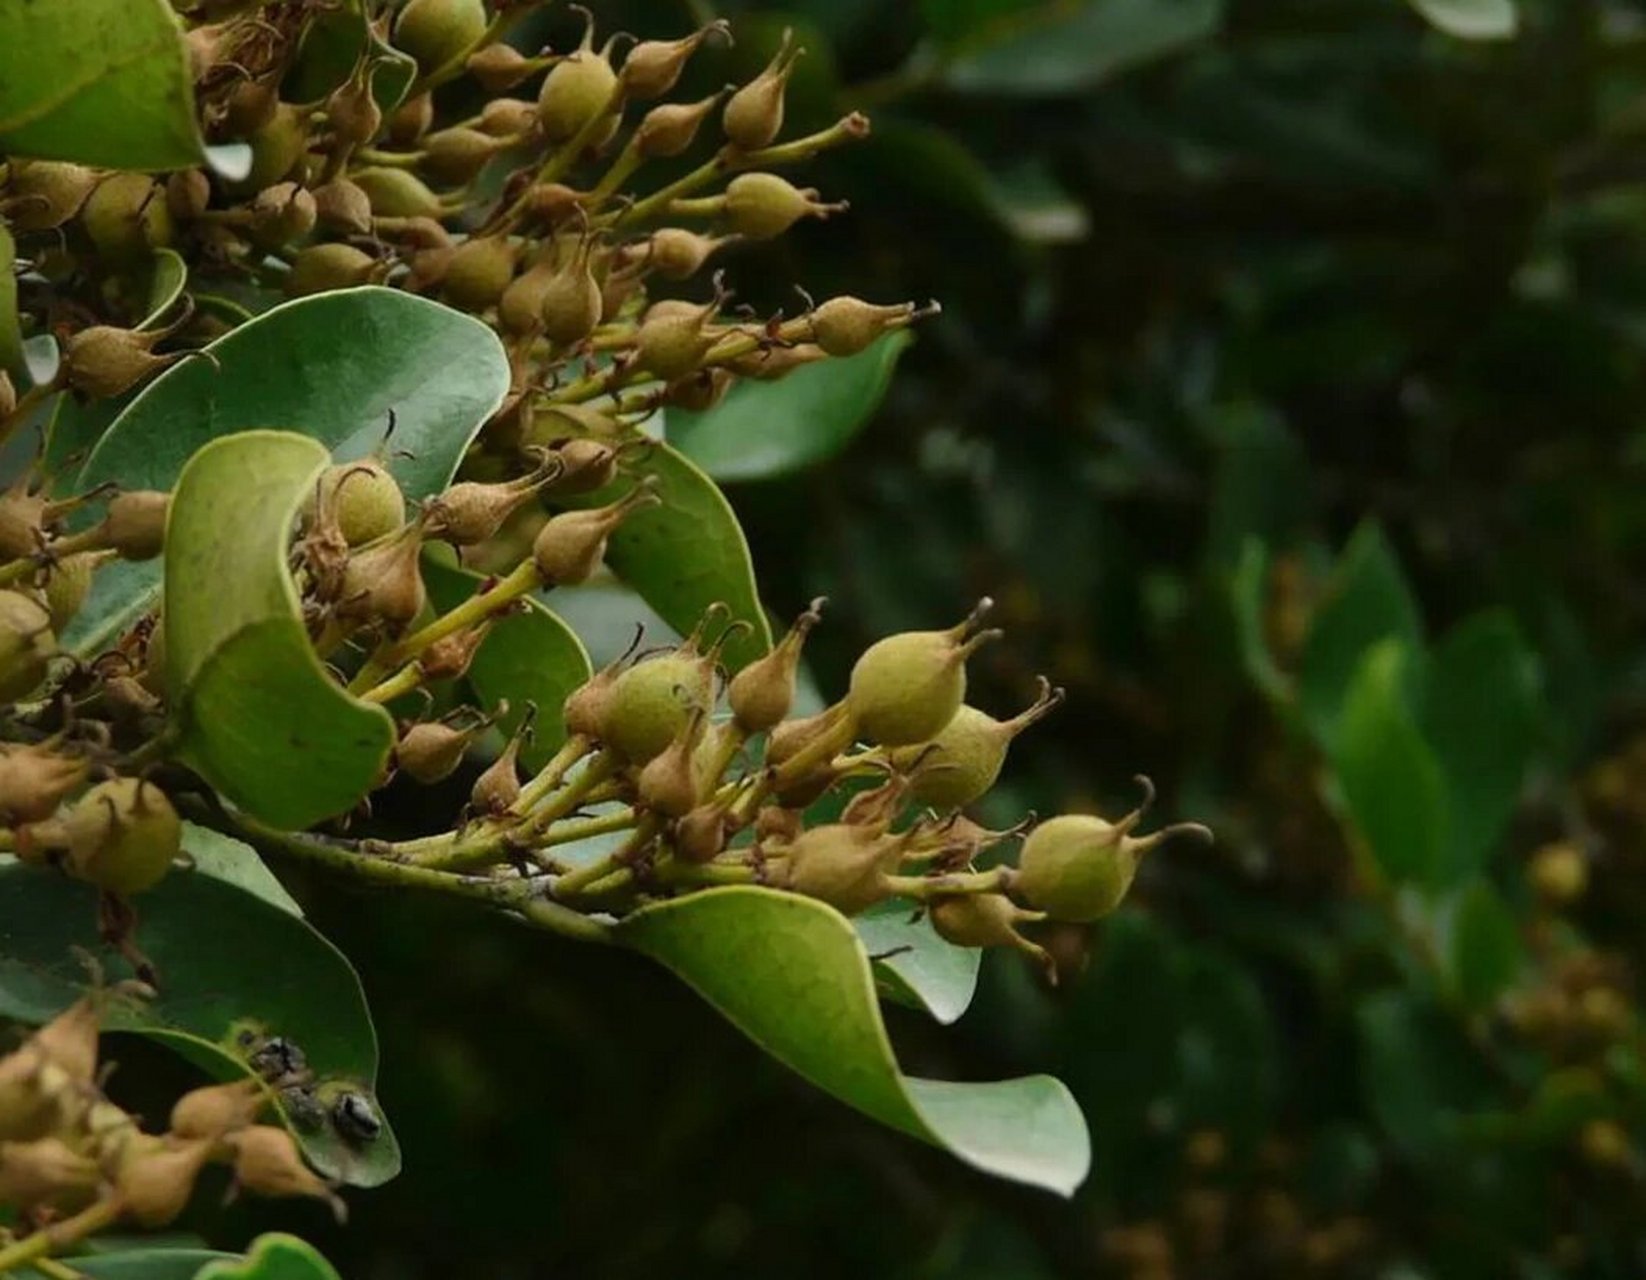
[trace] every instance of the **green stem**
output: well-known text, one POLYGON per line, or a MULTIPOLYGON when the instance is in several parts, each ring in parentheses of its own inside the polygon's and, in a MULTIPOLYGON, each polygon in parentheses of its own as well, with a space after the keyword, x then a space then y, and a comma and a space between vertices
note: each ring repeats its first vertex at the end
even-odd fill
POLYGON ((537 880, 461 875, 393 860, 326 839, 275 830, 242 815, 234 815, 235 825, 256 844, 309 862, 325 870, 354 880, 383 887, 411 889, 474 901, 520 915, 534 925, 580 941, 610 942, 610 927, 541 896, 537 880))
POLYGON ((574 734, 522 789, 516 807, 528 813, 548 795, 559 788, 570 769, 590 752, 592 744, 588 738, 574 734))
POLYGON ((1011 868, 1000 867, 986 872, 946 874, 933 877, 885 876, 885 885, 896 895, 923 901, 938 897, 966 894, 998 893, 1004 891, 1010 883, 1011 868))
POLYGON ((647 815, 620 848, 584 868, 570 872, 554 881, 551 892, 557 899, 573 896, 617 872, 627 870, 634 860, 655 837, 662 825, 655 815, 647 815))
POLYGON ((114 1222, 123 1210, 121 1202, 117 1196, 107 1196, 75 1215, 35 1232, 12 1244, 0 1248, 0 1276, 8 1275, 46 1256, 52 1252, 73 1244, 114 1222))
POLYGON ((423 673, 419 663, 411 662, 402 667, 397 673, 373 687, 357 695, 361 701, 382 704, 388 703, 420 687, 423 681, 423 673))

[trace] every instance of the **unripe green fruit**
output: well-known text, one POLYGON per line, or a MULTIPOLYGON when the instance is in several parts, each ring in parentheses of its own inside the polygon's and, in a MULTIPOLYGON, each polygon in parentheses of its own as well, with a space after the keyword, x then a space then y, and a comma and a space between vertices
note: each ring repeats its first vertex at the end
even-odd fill
POLYGON ((453 250, 444 272, 442 288, 448 303, 466 310, 479 311, 497 304, 514 278, 516 249, 505 236, 485 236, 470 239, 453 250))
POLYGON ((335 464, 323 472, 317 486, 317 499, 327 504, 338 531, 350 547, 362 546, 399 530, 405 523, 405 500, 399 485, 391 474, 378 461, 367 459, 355 462, 335 464))
POLYGON ((43 591, 53 630, 61 632, 81 609, 89 593, 94 571, 101 559, 93 551, 66 556, 51 566, 43 591))
POLYGON ((297 253, 283 282, 283 290, 288 297, 293 298, 364 284, 377 272, 379 264, 371 255, 351 245, 339 243, 327 243, 308 246, 297 253))
POLYGON ((78 213, 100 180, 92 169, 74 164, 50 161, 22 161, 13 159, 5 193, 7 222, 17 231, 28 232, 47 230, 60 226, 78 213))
POLYGON ((181 850, 181 823, 166 794, 153 784, 123 776, 93 786, 74 806, 67 817, 68 867, 74 875, 112 893, 127 896, 142 892, 160 882, 181 850))
POLYGON ((101 257, 116 265, 132 265, 147 258, 155 248, 168 246, 174 237, 171 217, 162 190, 149 176, 137 173, 115 173, 102 180, 88 195, 80 212, 80 222, 101 257))
POLYGON ((656 317, 649 314, 636 332, 636 355, 640 365, 667 382, 683 377, 697 368, 717 337, 706 326, 715 311, 714 304, 684 312, 656 317))
MULTIPOLYGON (((546 138, 553 143, 565 142, 607 111, 619 79, 605 57, 592 49, 585 39, 585 44, 555 65, 544 80, 538 100, 538 118, 546 138)), ((606 137, 591 138, 591 145, 600 145, 606 137)), ((618 121, 614 112, 611 123, 614 130, 618 121)))
POLYGON ((802 833, 784 851, 788 859, 783 881, 789 889, 826 902, 844 915, 855 915, 891 896, 885 877, 896 865, 901 842, 871 827, 837 823, 816 827, 802 833))
POLYGON ((527 57, 506 43, 498 42, 486 46, 469 55, 465 63, 465 69, 488 95, 503 94, 530 77, 540 65, 536 60, 527 57))
POLYGON ((649 261, 658 274, 672 280, 686 279, 700 270, 709 256, 725 242, 724 238, 718 239, 702 236, 682 228, 663 228, 653 234, 649 244, 649 261))
POLYGON ((900 746, 924 742, 938 735, 957 714, 966 693, 965 659, 981 643, 998 637, 999 632, 980 632, 969 639, 965 638, 977 615, 948 631, 907 632, 882 639, 863 652, 851 672, 848 702, 861 734, 883 746, 900 746))
POLYGON ((537 329, 542 323, 542 311, 545 295, 557 273, 554 267, 539 263, 528 268, 507 285, 497 303, 499 323, 508 334, 523 336, 537 329))
POLYGON ((600 508, 564 512, 549 519, 538 532, 532 546, 532 556, 538 574, 545 586, 575 585, 587 580, 602 562, 610 535, 633 511, 642 507, 657 505, 660 501, 651 484, 641 484, 617 501, 600 508))
POLYGON ((46 607, 18 591, 0 590, 0 705, 17 702, 35 691, 46 677, 50 658, 58 651, 46 607))
POLYGON ((1127 843, 1124 830, 1096 815, 1061 815, 1044 822, 1031 833, 1023 846, 1013 886, 1028 903, 1059 920, 1088 923, 1111 913, 1121 902, 1133 883, 1139 856, 1127 843))
POLYGON ((784 233, 803 216, 824 217, 846 206, 818 203, 815 191, 798 189, 778 175, 757 172, 741 174, 732 180, 726 189, 724 211, 727 219, 734 230, 754 240, 773 239, 784 233))
MULTIPOLYGON (((988 791, 997 779, 1004 762, 1011 735, 1002 723, 972 707, 962 704, 947 725, 931 740, 937 749, 915 778, 911 795, 918 803, 936 808, 958 808, 972 803, 988 791)), ((906 753, 919 752, 921 748, 905 748, 906 753)))
POLYGON ((1056 964, 1051 954, 1018 933, 1018 924, 1045 919, 1044 913, 1024 911, 1001 893, 962 894, 938 898, 930 904, 929 917, 936 934, 953 945, 971 947, 1010 947, 1021 951, 1035 959, 1043 966, 1052 982, 1056 983, 1056 964))
POLYGON ((792 31, 785 30, 780 47, 767 67, 752 81, 738 90, 727 103, 722 119, 723 129, 732 145, 744 151, 758 150, 772 144, 781 128, 784 117, 784 99, 787 83, 801 51, 793 47, 792 31))
POLYGON ((279 103, 267 121, 250 136, 249 143, 252 150, 252 162, 246 177, 228 185, 234 193, 248 193, 262 190, 284 179, 291 174, 305 154, 308 140, 308 122, 305 113, 288 103, 279 103))
POLYGON ((719 34, 729 39, 728 26, 722 19, 708 24, 688 36, 670 41, 652 40, 639 43, 630 50, 623 63, 621 76, 627 96, 633 100, 650 100, 661 96, 674 87, 690 57, 710 34, 719 34))
POLYGON ((746 735, 770 731, 784 720, 792 706, 798 662, 806 636, 821 619, 822 598, 817 598, 796 621, 789 631, 770 653, 743 668, 728 684, 727 699, 735 723, 746 735))
POLYGON ((619 675, 611 686, 601 710, 599 737, 604 744, 632 763, 643 765, 659 755, 685 730, 695 709, 708 709, 712 699, 712 674, 700 658, 674 653, 639 662, 619 675))
POLYGON ((328 98, 326 105, 327 122, 338 141, 352 145, 368 145, 382 128, 383 114, 375 99, 370 74, 352 76, 328 98))
POLYGON ((494 98, 483 106, 479 122, 480 130, 492 137, 510 139, 533 130, 536 125, 536 104, 523 99, 507 98, 494 98))
POLYGON ((579 254, 573 261, 551 275, 543 284, 539 312, 543 335, 551 341, 563 345, 570 345, 586 339, 599 322, 603 307, 601 290, 591 271, 586 254, 579 254))
POLYGON ((439 197, 417 176, 403 169, 387 167, 373 167, 352 172, 351 179, 367 196, 374 215, 381 217, 411 218, 416 217, 438 218, 444 211, 439 197))
POLYGON ((488 21, 483 0, 409 0, 400 11, 393 30, 393 45, 416 60, 421 73, 426 76, 468 53, 484 37, 488 21))
POLYGON ((223 126, 227 136, 238 138, 250 138, 268 125, 280 108, 276 77, 242 81, 233 88, 224 107, 223 126))

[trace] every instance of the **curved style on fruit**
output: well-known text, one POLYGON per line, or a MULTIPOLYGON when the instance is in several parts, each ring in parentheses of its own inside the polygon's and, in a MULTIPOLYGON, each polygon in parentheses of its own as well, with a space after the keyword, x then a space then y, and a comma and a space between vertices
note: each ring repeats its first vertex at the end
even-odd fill
POLYGON ((67 865, 74 875, 112 893, 125 897, 146 891, 160 881, 181 851, 181 823, 168 797, 156 786, 141 779, 122 777, 102 782, 87 791, 68 813, 66 832, 68 843, 67 865))
POLYGON ((1144 800, 1134 810, 1114 823, 1094 815, 1061 815, 1039 825, 1026 839, 1011 884, 1013 893, 1055 920, 1080 923, 1091 922, 1110 914, 1126 898, 1142 855, 1174 836, 1192 836, 1210 843, 1213 833, 1199 823, 1174 824, 1147 836, 1133 838, 1130 834, 1146 813, 1155 793, 1147 779, 1138 779, 1145 790, 1144 800))
POLYGON ((605 745, 630 762, 643 765, 654 759, 685 731, 694 713, 707 709, 713 701, 713 667, 698 653, 679 650, 637 662, 615 678, 601 708, 598 737, 605 745))
POLYGON ((810 828, 780 851, 786 858, 781 882, 791 890, 821 900, 847 916, 856 915, 892 895, 886 878, 897 868, 904 841, 886 833, 878 826, 837 823, 810 828))
POLYGON ((892 756, 893 764, 914 774, 912 797, 921 804, 940 809, 960 808, 978 801, 997 781, 1013 739, 1052 711, 1063 699, 1063 690, 1053 688, 1042 677, 1036 701, 1017 716, 1003 722, 971 706, 962 704, 946 726, 925 745, 900 749, 892 756))

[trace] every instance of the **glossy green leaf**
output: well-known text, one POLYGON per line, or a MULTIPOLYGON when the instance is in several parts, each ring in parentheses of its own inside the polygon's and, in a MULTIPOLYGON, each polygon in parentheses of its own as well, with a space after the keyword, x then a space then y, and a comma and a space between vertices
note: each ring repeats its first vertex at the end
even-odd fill
POLYGON ((1090 1167, 1090 1145, 1085 1123, 1065 1086, 1050 1077, 1035 1076, 987 1084, 962 1084, 902 1076, 885 1033, 866 950, 848 921, 825 904, 793 894, 742 886, 700 892, 639 910, 619 925, 620 939, 674 971, 766 1051, 815 1084, 889 1126, 943 1148, 982 1171, 1070 1196, 1090 1167))
POLYGON ((897 360, 911 339, 905 330, 884 335, 866 350, 846 359, 821 361, 800 367, 779 380, 768 382, 746 380, 736 384, 720 403, 704 413, 669 412, 667 422, 668 441, 716 481, 729 482, 764 479, 789 474, 836 455, 869 420, 886 392, 897 360))
POLYGON ((1479 879, 1465 889, 1454 908, 1449 924, 1446 960, 1451 979, 1459 998, 1471 1008, 1486 1007, 1514 981, 1522 964, 1522 948, 1517 922, 1509 906, 1490 883, 1479 879))
POLYGON ((1448 862, 1459 879, 1483 869, 1514 814, 1540 732, 1536 662, 1507 613, 1483 613, 1458 625, 1432 649, 1422 723, 1445 774, 1450 801, 1452 839, 1448 862))
MULTIPOLYGON (((730 608, 732 618, 747 623, 749 630, 733 638, 721 651, 724 664, 734 672, 771 649, 770 625, 759 601, 749 549, 734 512, 712 480, 672 447, 659 442, 648 456, 640 472, 657 478, 662 505, 633 512, 611 536, 606 559, 608 566, 680 633, 689 633, 710 605, 721 602, 730 608)), ((632 487, 634 480, 625 477, 589 499, 589 505, 614 501, 632 487)))
POLYGON ((199 1272, 194 1280, 338 1280, 337 1272, 310 1244, 294 1236, 278 1233, 270 1233, 257 1237, 244 1260, 212 1262, 199 1272))
MULTIPOLYGON (((576 634, 539 600, 527 598, 524 612, 511 614, 495 622, 476 652, 466 677, 480 704, 489 709, 506 700, 511 710, 500 722, 503 732, 511 734, 532 703, 538 708, 533 742, 522 751, 522 761, 529 769, 539 769, 565 740, 563 705, 567 697, 593 674, 589 656, 576 634)), ((435 606, 445 612, 472 595, 483 579, 469 571, 425 560, 423 568, 426 585, 435 606)))
MULTIPOLYGON (((429 497, 447 485, 475 432, 500 403, 511 376, 501 344, 491 329, 466 315, 401 291, 366 286, 300 299, 271 309, 205 348, 209 355, 175 364, 142 390, 105 433, 80 474, 82 488, 112 479, 128 487, 171 489, 189 456, 211 439, 252 428, 280 428, 311 436, 343 459, 363 456, 379 444, 394 415, 394 450, 386 461, 410 499, 429 497)), ((63 638, 70 648, 93 654, 149 604, 159 581, 157 565, 118 563, 99 571, 89 600, 63 638)))
POLYGON ((183 825, 183 850, 193 863, 193 874, 203 874, 232 885, 296 916, 304 915, 301 908, 269 869, 258 852, 246 843, 207 827, 185 821, 183 825))
MULTIPOLYGON (((111 1012, 107 1026, 160 1041, 220 1079, 246 1073, 245 1050, 235 1044, 242 1029, 286 1037, 303 1050, 321 1093, 345 1087, 372 1097, 378 1062, 376 1037, 357 977, 345 957, 302 919, 234 885, 206 875, 173 874, 139 899, 139 943, 160 972, 159 994, 150 1002, 123 1002, 111 1012)), ((129 973, 126 963, 98 940, 94 889, 59 875, 13 862, 0 865, 0 1014, 31 1024, 44 1023, 77 997, 88 978, 74 948, 96 955, 110 980, 129 973)), ((358 1186, 377 1186, 399 1172, 400 1150, 387 1125, 377 1139, 364 1146, 350 1144, 324 1121, 319 1128, 293 1127, 315 1167, 358 1186)))
POLYGON ((1515 0, 1409 0, 1413 7, 1437 29, 1455 37, 1478 40, 1510 38, 1515 34, 1518 26, 1518 17, 1515 0))
MULTIPOLYGON (((201 1249, 178 1249, 164 1248, 60 1259, 77 1274, 95 1280, 193 1280, 202 1267, 215 1262, 236 1260, 236 1255, 201 1249)), ((42 1273, 31 1268, 25 1268, 17 1274, 20 1280, 46 1280, 42 1273)))
POLYGON ((182 294, 187 285, 188 269, 183 259, 173 250, 163 248, 156 251, 150 262, 146 307, 144 315, 135 327, 141 329, 155 328, 182 294))
POLYGON ((22 390, 20 384, 26 376, 27 371, 23 356, 23 341, 18 306, 18 289, 15 271, 16 253, 15 241, 5 224, 0 224, 0 370, 10 375, 15 389, 22 390))
POLYGON ((1285 673, 1281 671, 1269 649, 1265 628, 1269 559, 1267 548, 1259 538, 1251 537, 1244 540, 1239 558, 1229 579, 1229 600, 1235 626, 1235 636, 1242 667, 1261 691, 1277 704, 1287 704, 1292 696, 1292 687, 1285 673))
POLYGON ((168 687, 180 754, 227 799, 270 825, 296 830, 348 810, 382 777, 394 739, 393 720, 383 708, 356 701, 330 676, 310 645, 287 564, 291 524, 329 455, 318 442, 290 433, 258 430, 215 440, 200 450, 184 469, 174 492, 166 539, 164 617, 168 687))
POLYGON ((1476 1053, 1455 1022, 1407 992, 1387 991, 1366 998, 1355 1013, 1360 1045, 1359 1081, 1369 1111, 1398 1149, 1411 1160, 1427 1165, 1445 1161, 1460 1139, 1460 1120, 1469 1108, 1489 1104, 1494 1092, 1476 1053))
POLYGON ((1446 784, 1432 749, 1420 732, 1408 705, 1406 669, 1413 656, 1399 640, 1387 640, 1371 648, 1350 682, 1331 758, 1348 810, 1383 872, 1393 881, 1433 884, 1445 878, 1444 862, 1449 835, 1446 784))
POLYGON ((202 158, 202 143, 196 126, 191 73, 177 16, 167 0, 49 0, 48 4, 10 0, 0 5, 0 152, 125 169, 160 170, 191 166, 202 158))
POLYGON ((1369 648, 1391 636, 1417 647, 1421 636, 1419 614, 1395 555, 1377 525, 1366 525, 1356 532, 1338 560, 1309 630, 1301 665, 1299 692, 1305 719, 1322 744, 1330 746, 1350 682, 1369 648))
POLYGON ((72 483, 94 447, 129 401, 126 397, 84 401, 64 391, 54 396, 54 407, 46 429, 44 455, 44 468, 55 492, 68 492, 74 488, 72 483))
POLYGON ((883 903, 851 920, 866 953, 871 957, 877 987, 882 995, 900 1004, 925 1011, 941 1024, 952 1024, 964 1014, 975 994, 981 959, 980 949, 955 946, 939 937, 924 914, 915 919, 915 904, 900 899, 883 903))
MULTIPOLYGON (((1215 33, 1222 21, 1223 0, 1043 0, 1035 5, 1013 5, 1009 13, 966 24, 958 53, 946 66, 945 83, 961 91, 1020 94, 1061 94, 1082 92, 1125 72, 1178 51, 1215 33)), ((967 4, 967 0, 928 0, 927 11, 967 4)))

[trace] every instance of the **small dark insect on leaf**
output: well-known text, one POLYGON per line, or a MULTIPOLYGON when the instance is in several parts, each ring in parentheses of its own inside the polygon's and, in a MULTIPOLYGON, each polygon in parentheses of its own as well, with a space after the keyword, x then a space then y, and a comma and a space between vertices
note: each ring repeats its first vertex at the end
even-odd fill
POLYGON ((331 1116, 334 1127, 345 1140, 355 1144, 366 1144, 378 1138, 382 1130, 382 1122, 370 1100, 359 1092, 347 1091, 339 1095, 332 1105, 331 1116))

